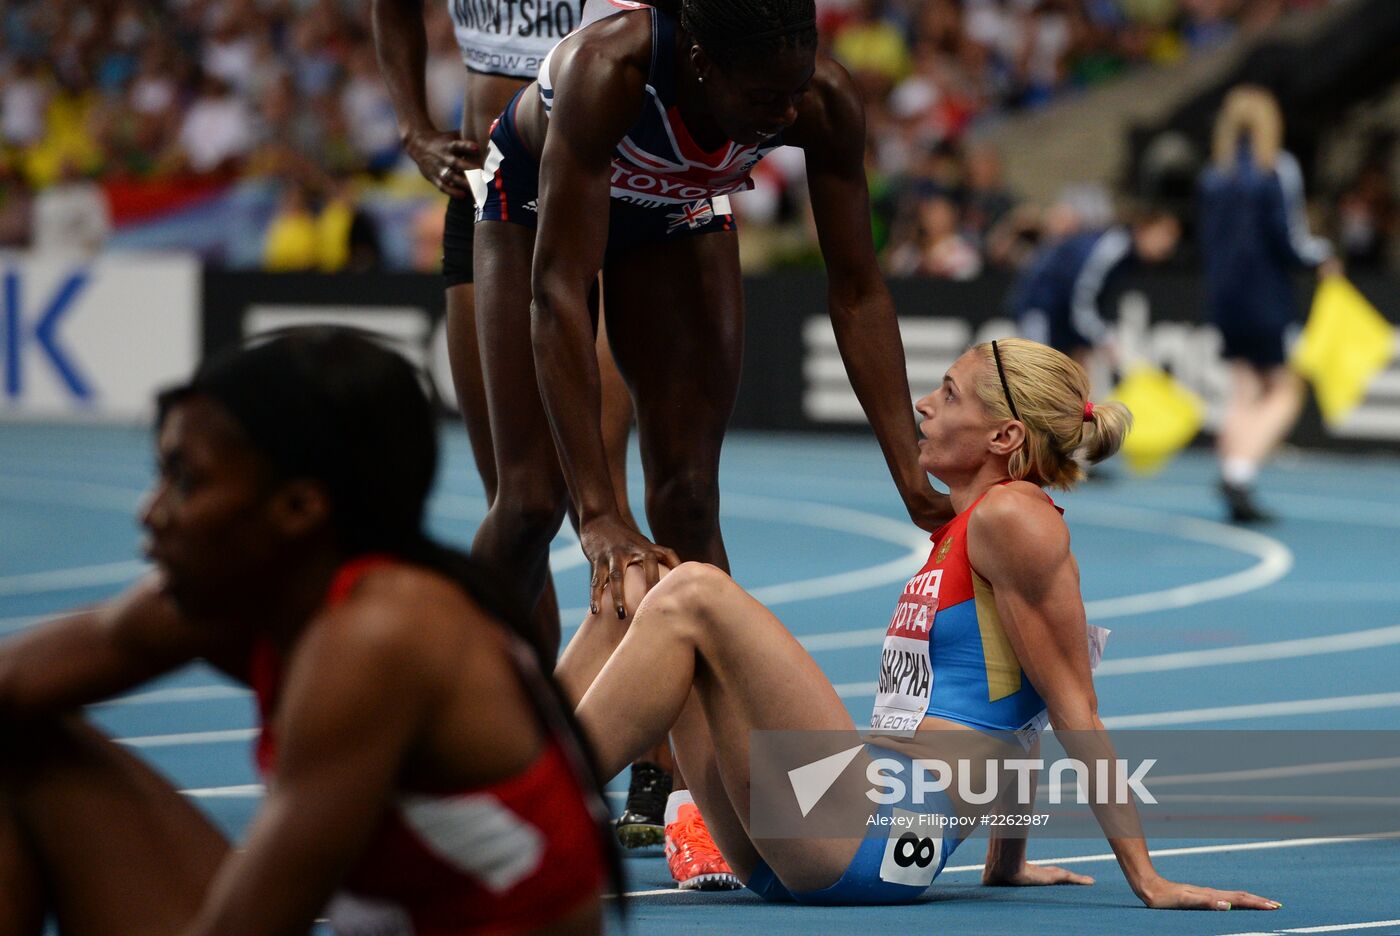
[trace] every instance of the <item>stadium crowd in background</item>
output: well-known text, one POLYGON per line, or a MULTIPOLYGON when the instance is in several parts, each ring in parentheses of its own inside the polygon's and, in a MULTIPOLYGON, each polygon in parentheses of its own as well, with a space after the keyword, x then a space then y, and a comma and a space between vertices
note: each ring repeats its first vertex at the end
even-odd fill
MULTIPOLYGON (((375 65, 366 4, 327 0, 12 0, 0 14, 0 246, 96 248, 112 233, 223 193, 239 220, 223 226, 242 247, 196 245, 212 263, 280 269, 436 268, 442 209, 401 153, 394 112, 375 65)), ((1331 0, 826 0, 818 5, 823 43, 856 76, 865 98, 870 141, 868 160, 877 241, 888 273, 970 279, 986 269, 1019 269, 1041 241, 1112 221, 1112 193, 1092 186, 1069 189, 1054 206, 1025 205, 1003 181, 998 153, 977 140, 981 127, 1112 78, 1142 63, 1169 63, 1262 29, 1290 10, 1324 5, 1331 0)), ((818 255, 804 208, 801 156, 791 151, 761 163, 756 190, 735 201, 748 230, 743 251, 749 268, 815 263, 818 255)), ((1396 237, 1395 146, 1385 139, 1350 180, 1328 193, 1325 226, 1350 260, 1382 262, 1396 237)), ((438 126, 457 125, 464 72, 445 3, 428 0, 428 100, 438 126)))

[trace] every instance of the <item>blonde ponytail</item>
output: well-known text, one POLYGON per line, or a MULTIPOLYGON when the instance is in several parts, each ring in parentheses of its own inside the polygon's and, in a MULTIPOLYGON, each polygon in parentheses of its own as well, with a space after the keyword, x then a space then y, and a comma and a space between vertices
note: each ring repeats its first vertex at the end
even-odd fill
POLYGON ((1213 160, 1217 169, 1228 174, 1234 169, 1241 140, 1248 138, 1250 145, 1251 160, 1257 168, 1267 171, 1274 167, 1283 140, 1283 121, 1277 101, 1267 89, 1252 85, 1240 85, 1232 89, 1225 98, 1216 119, 1213 136, 1213 160))
POLYGON ((1080 448, 1083 457, 1093 465, 1109 458, 1119 450, 1132 424, 1132 415, 1126 406, 1119 402, 1093 404, 1091 418, 1083 424, 1083 441, 1080 448))
POLYGON ((1003 388, 990 342, 978 345, 973 349, 986 363, 974 386, 976 394, 995 420, 1019 419, 1025 428, 1025 443, 1008 460, 1008 471, 1013 478, 1068 491, 1085 477, 1078 455, 1095 464, 1117 453, 1131 425, 1131 414, 1125 405, 1116 402, 1089 406, 1090 381, 1084 368, 1067 356, 1043 344, 1023 339, 998 339, 997 344, 1007 385, 1003 388), (1014 417, 1007 401, 1008 391, 1015 400, 1017 413, 1014 417))

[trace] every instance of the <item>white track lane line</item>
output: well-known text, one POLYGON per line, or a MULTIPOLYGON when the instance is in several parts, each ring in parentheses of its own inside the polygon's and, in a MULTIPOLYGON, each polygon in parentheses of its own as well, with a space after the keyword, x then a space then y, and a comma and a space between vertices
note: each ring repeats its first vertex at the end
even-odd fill
POLYGON ((1356 923, 1334 924, 1317 926, 1242 933, 1225 934, 1225 936, 1282 936, 1282 934, 1308 934, 1341 932, 1372 929, 1395 926, 1400 930, 1400 919, 1364 922, 1356 923))
POLYGON ((259 783, 249 784, 203 788, 191 788, 179 790, 183 795, 194 798, 205 799, 233 799, 260 798, 266 793, 265 785, 259 783))
POLYGON ((0 577, 0 596, 31 594, 59 591, 103 585, 126 584, 141 575, 151 566, 142 560, 127 560, 70 568, 49 570, 17 574, 0 577))
MULTIPOLYGON (((1400 707, 1400 692, 1297 700, 1281 702, 1117 716, 1102 719, 1106 728, 1119 729, 1253 719, 1286 715, 1300 715, 1384 708, 1400 707)), ((256 728, 119 738, 116 742, 135 747, 159 747, 192 744, 246 741, 257 735, 256 728)))
POLYGON ((134 512, 144 492, 140 489, 96 482, 37 476, 6 474, 0 475, 0 499, 12 501, 87 508, 130 514, 134 512))
MULTIPOLYGON (((1149 850, 1149 856, 1156 858, 1307 847, 1400 839, 1400 830, 1369 835, 1328 838, 1320 837, 1234 843, 1217 845, 1195 846, 1149 850)), ((1071 864, 1116 861, 1116 856, 1110 852, 1090 855, 1070 856, 1030 860, 1030 864, 1071 864)), ((978 864, 944 868, 943 874, 981 871, 985 866, 978 864)))
MULTIPOLYGON (((486 502, 483 496, 442 492, 433 495, 429 501, 429 515, 435 517, 479 523, 486 513, 486 502)), ((561 543, 550 550, 550 567, 555 573, 584 564, 585 560, 572 527, 566 523, 561 528, 554 542, 561 543)))
POLYGON ((0 618, 0 635, 4 635, 22 630, 51 616, 36 615, 5 618, 0 618))
MULTIPOLYGON (((1388 646, 1400 644, 1400 625, 1320 636, 1195 651, 1177 652, 1119 659, 1105 659, 1095 671, 1095 678, 1196 668, 1312 656, 1388 646)), ((877 685, 873 680, 835 684, 838 697, 857 698, 874 696, 877 685)), ((878 629, 882 641, 886 630, 878 629)))
MULTIPOLYGON (((184 796, 203 799, 208 798, 251 799, 261 798, 266 792, 265 785, 258 783, 227 786, 202 788, 190 788, 179 790, 184 796)), ((629 794, 625 791, 605 791, 604 796, 610 799, 624 800, 629 794)))
POLYGON ((150 748, 219 743, 242 742, 251 741, 259 735, 259 729, 247 728, 132 737, 114 739, 116 743, 135 748, 150 748))
MULTIPOLYGON (((1394 839, 1400 838, 1400 830, 1372 835, 1332 838, 1307 838, 1160 849, 1149 850, 1149 855, 1155 858, 1162 858, 1180 856, 1322 846, 1394 839)), ((1030 860, 1031 864, 1049 864, 1062 865, 1116 861, 1116 856, 1111 853, 1059 857, 1030 860)), ((675 895, 688 893, 675 888, 664 888, 651 890, 627 892, 628 897, 675 895)), ((942 874, 973 872, 981 872, 983 864, 945 867, 942 874)), ((1288 932, 1306 932, 1298 930, 1288 932)))
POLYGON ((1293 568, 1294 556, 1287 546, 1277 540, 1259 533, 1200 518, 1175 515, 1120 506, 1080 505, 1075 507, 1075 516, 1094 526, 1109 527, 1138 532, 1158 532, 1255 556, 1260 562, 1239 572, 1217 578, 1153 592, 1085 602, 1085 611, 1091 620, 1096 620, 1176 609, 1238 595, 1264 587, 1282 578, 1293 568))
POLYGON ((1254 719, 1290 715, 1301 715, 1400 707, 1400 692, 1309 699, 1117 716, 1102 719, 1104 727, 1119 729, 1254 719))
MULTIPOLYGON (((1282 518, 1384 528, 1400 528, 1400 510, 1395 502, 1366 501, 1290 492, 1279 491, 1269 496, 1282 518)), ((1155 483, 1141 492, 1155 502, 1177 503, 1206 496, 1217 497, 1216 489, 1203 485, 1155 483)))
MULTIPOLYGON (((1153 672, 1157 672, 1320 655, 1400 644, 1400 625, 1331 635, 1207 650, 1170 653, 1103 661, 1095 672, 1095 678, 1153 672)), ((155 690, 116 698, 100 705, 147 704, 191 701, 252 695, 248 689, 214 683, 210 685, 155 690)), ((838 696, 845 698, 873 696, 877 683, 863 681, 835 684, 838 696)), ((0 633, 4 632, 5 621, 0 620, 0 633)), ((883 638, 884 628, 877 632, 883 638)))
MULTIPOLYGON (((890 543, 904 549, 904 553, 893 559, 873 566, 800 580, 751 588, 750 593, 754 598, 769 606, 872 589, 881 585, 904 581, 925 560, 929 547, 928 534, 907 522, 869 512, 820 503, 740 494, 726 494, 723 498, 722 514, 748 519, 784 523, 851 534, 890 543)), ((588 608, 563 608, 561 615, 565 631, 576 629, 588 613, 588 608)))
POLYGON ((1154 778, 1153 786, 1186 785, 1202 783, 1246 782, 1255 780, 1276 779, 1384 770, 1400 767, 1400 757, 1391 757, 1344 761, 1286 765, 1274 767, 1204 773, 1170 775, 1154 778))
POLYGON ((223 684, 203 685, 164 688, 122 696, 96 704, 95 708, 112 706, 198 702, 232 698, 251 698, 253 694, 251 690, 239 686, 223 684))
POLYGON ((1374 648, 1400 643, 1400 625, 1320 636, 1206 650, 1169 653, 1116 660, 1104 659, 1095 672, 1096 677, 1156 672, 1240 663, 1248 663, 1374 648))
MULTIPOLYGON (((907 578, 910 569, 920 564, 928 547, 927 534, 907 522, 868 512, 820 503, 730 493, 724 497, 725 512, 731 516, 779 522, 858 535, 890 543, 906 550, 902 555, 881 564, 840 573, 755 588, 752 593, 758 600, 770 605, 865 590, 907 578)), ((69 588, 126 583, 150 567, 146 563, 133 561, 0 577, 0 596, 64 590, 69 588)), ((75 482, 0 476, 0 482, 34 484, 52 502, 130 511, 141 492, 75 482), (73 495, 65 499, 59 496, 66 490, 73 495)), ((435 495, 431 502, 431 514, 452 519, 480 519, 486 502, 476 495, 444 494, 435 495)), ((572 529, 563 528, 549 557, 555 573, 586 563, 572 529)), ((576 627, 586 614, 587 608, 569 608, 560 612, 566 628, 576 627)), ((0 622, 0 626, 13 623, 17 629, 34 619, 0 622)))
MULTIPOLYGON (((1211 520, 1117 506, 1077 505, 1074 517, 1090 525, 1173 536, 1253 556, 1259 561, 1244 570, 1215 578, 1160 590, 1085 602, 1086 617, 1092 622, 1182 608, 1230 597, 1263 588, 1276 582, 1291 570, 1295 558, 1287 546, 1272 538, 1250 530, 1244 530, 1211 520)), ((882 645, 886 631, 884 626, 803 636, 798 639, 810 652, 882 645)), ((874 694, 874 683, 848 684, 862 689, 852 691, 858 694, 874 694)))

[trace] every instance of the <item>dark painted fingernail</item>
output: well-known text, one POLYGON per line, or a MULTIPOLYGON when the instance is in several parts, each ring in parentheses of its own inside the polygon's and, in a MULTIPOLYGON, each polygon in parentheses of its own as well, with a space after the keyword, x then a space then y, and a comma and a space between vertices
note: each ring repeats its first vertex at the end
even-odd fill
POLYGON ((590 606, 590 613, 595 615, 599 612, 599 608, 595 603, 590 606))

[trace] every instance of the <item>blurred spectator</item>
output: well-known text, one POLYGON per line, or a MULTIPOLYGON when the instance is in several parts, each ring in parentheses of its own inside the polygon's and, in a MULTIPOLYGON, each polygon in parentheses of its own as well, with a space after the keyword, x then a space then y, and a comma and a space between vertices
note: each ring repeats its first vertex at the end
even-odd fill
POLYGON ((361 273, 379 269, 383 261, 382 251, 376 226, 371 218, 356 206, 353 188, 347 179, 336 180, 324 201, 316 221, 318 267, 321 272, 346 272, 361 273))
POLYGON ((254 142, 253 118, 248 103, 217 75, 206 73, 201 84, 200 94, 186 112, 179 131, 177 158, 183 167, 196 173, 206 173, 235 168, 232 164, 251 150, 254 142))
POLYGON ((1048 102, 1062 85, 1068 70, 1067 61, 1074 44, 1074 25, 1071 18, 1073 10, 1068 0, 1021 0, 1010 5, 1022 8, 1005 20, 1004 41, 1011 51, 1019 104, 1035 107, 1048 102))
POLYGON ((992 229, 999 224, 1009 215, 1015 204, 1015 198, 1004 185, 1000 155, 991 146, 979 145, 967 149, 966 168, 967 194, 963 220, 964 226, 980 245, 985 242, 992 229))
POLYGON ((311 185, 294 180, 283 186, 276 211, 266 232, 262 258, 263 268, 274 271, 365 272, 382 267, 383 257, 376 224, 356 203, 352 182, 343 178, 326 182, 329 187, 319 198, 311 185))
POLYGON ((454 35, 454 26, 445 4, 435 4, 427 10, 427 31, 429 47, 425 78, 428 106, 436 126, 450 128, 461 127, 466 80, 462 56, 454 35))
POLYGON ((287 51, 298 94, 309 100, 325 97, 333 92, 339 66, 330 42, 333 32, 333 24, 325 15, 298 17, 291 25, 291 41, 287 51))
POLYGON ((935 192, 919 200, 909 237, 891 245, 888 264, 890 273, 897 276, 919 275, 958 280, 969 280, 979 275, 982 268, 981 256, 971 241, 960 232, 958 206, 949 195, 935 192))
POLYGON ((833 43, 833 53, 852 73, 867 95, 869 101, 882 101, 889 92, 910 71, 910 56, 904 30, 885 17, 879 0, 858 0, 853 9, 853 16, 836 33, 833 43))
POLYGON ((1185 20, 1182 32, 1185 43, 1192 51, 1203 51, 1225 43, 1234 35, 1236 27, 1228 15, 1230 4, 1225 0, 1182 0, 1181 4, 1185 15, 1185 20))
POLYGON ((384 171, 394 164, 399 154, 399 138, 397 118, 392 103, 379 72, 372 48, 362 45, 351 57, 349 77, 341 93, 340 107, 348 127, 351 143, 369 171, 384 171))
MULTIPOLYGON (((410 216, 435 195, 412 172, 400 179, 397 125, 372 60, 368 4, 328 0, 8 0, 0 6, 0 158, 11 165, 0 211, 29 225, 28 199, 35 193, 85 177, 133 191, 150 180, 160 199, 247 179, 269 179, 272 185, 249 184, 248 246, 226 254, 243 262, 257 253, 273 192, 286 179, 307 186, 308 207, 338 179, 374 174, 397 199, 414 201, 405 211, 366 201, 364 178, 356 182, 349 230, 359 231, 364 210, 395 219, 385 231, 388 256, 407 264, 410 216)), ((866 101, 867 160, 877 243, 907 244, 926 225, 955 232, 937 239, 977 249, 980 263, 1015 269, 1036 244, 1107 222, 1102 212, 1059 204, 1046 211, 1017 204, 1001 183, 997 155, 964 145, 968 136, 1018 107, 1039 106, 1081 86, 1109 79, 1141 62, 1165 62, 1268 25, 1288 10, 1332 0, 820 0, 821 42, 851 69, 866 101), (926 204, 936 192, 946 196, 946 203, 926 204)), ((813 263, 811 233, 792 196, 804 185, 802 159, 780 163, 781 150, 761 163, 760 192, 737 203, 746 216, 745 255, 783 263, 813 263)), ((1335 214, 1345 247, 1364 263, 1387 250, 1395 220, 1386 173, 1369 169, 1350 183, 1335 214)), ((445 4, 426 3, 428 104, 439 126, 459 123, 464 74, 445 4)), ((326 218, 346 218, 332 197, 326 218)), ((343 263, 358 264, 352 248, 343 263)), ((961 271, 968 263, 938 264, 961 271)))
POLYGON ((98 87, 105 93, 119 93, 130 81, 135 72, 141 56, 141 50, 147 42, 149 32, 142 7, 134 0, 122 0, 112 13, 107 33, 110 38, 110 45, 97 59, 95 79, 98 87))
POLYGON ((68 165, 83 174, 95 174, 102 166, 103 154, 94 135, 90 130, 98 101, 96 93, 84 83, 85 75, 78 66, 57 70, 58 81, 45 96, 43 136, 26 149, 24 157, 25 170, 32 184, 38 189, 58 181, 68 165))
POLYGON ((61 168, 59 180, 38 192, 33 198, 32 247, 38 251, 69 253, 78 252, 88 254, 98 251, 110 233, 111 223, 106 197, 98 184, 83 177, 71 162, 65 162, 61 168))
POLYGON ((1032 204, 1024 203, 1014 207, 1002 220, 987 233, 984 244, 984 252, 989 265, 1005 270, 1021 270, 1029 264, 1046 237, 1045 226, 1040 208, 1032 204))
POLYGON ((135 76, 130 85, 127 96, 128 107, 143 122, 148 122, 163 136, 169 133, 176 122, 180 102, 176 58, 172 49, 164 43, 153 43, 144 50, 135 76))
POLYGON ((204 40, 200 56, 200 65, 205 73, 221 79, 223 83, 243 94, 249 94, 258 75, 254 67, 257 56, 258 42, 256 11, 244 0, 219 4, 211 9, 212 27, 204 40))
POLYGON ((38 142, 45 132, 45 114, 51 89, 50 84, 34 62, 22 59, 14 63, 5 79, 3 90, 0 94, 0 140, 11 147, 26 147, 38 142))
POLYGON ((1400 221, 1397 211, 1396 196, 1388 170, 1390 163, 1389 146, 1372 154, 1353 181, 1341 195, 1337 205, 1337 232, 1340 251, 1348 266, 1365 267, 1379 267, 1387 258, 1400 221))
POLYGON ((410 262, 413 269, 420 272, 437 272, 441 271, 443 250, 442 246, 445 223, 445 213, 439 203, 431 206, 426 205, 415 214, 412 221, 410 262))
POLYGON ((1173 214, 1156 208, 1139 211, 1130 224, 1080 232, 1047 244, 1014 286, 1007 303, 1025 337, 1053 346, 1090 368, 1095 351, 1103 348, 1111 359, 1117 358, 1108 327, 1102 316, 1102 302, 1114 280, 1136 264, 1154 264, 1164 262, 1175 252, 1181 232, 1180 224, 1173 214))
POLYGON ((0 248, 11 248, 28 246, 31 240, 32 208, 33 195, 23 174, 10 162, 0 159, 0 248))
MULTIPOLYGON (((895 87, 888 99, 892 117, 900 123, 905 143, 912 147, 928 145, 961 135, 973 116, 985 104, 982 92, 943 45, 944 39, 934 38, 944 32, 940 28, 934 34, 918 40, 915 46, 912 73, 895 87)), ((953 36, 951 49, 956 50, 960 44, 953 36)))
POLYGON ((309 194, 302 184, 291 182, 284 186, 276 212, 266 232, 263 256, 263 268, 274 272, 307 271, 316 269, 322 256, 316 219, 311 211, 309 194))

